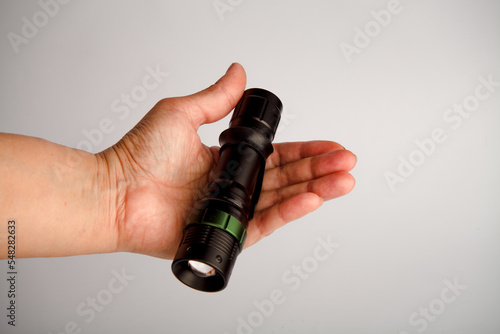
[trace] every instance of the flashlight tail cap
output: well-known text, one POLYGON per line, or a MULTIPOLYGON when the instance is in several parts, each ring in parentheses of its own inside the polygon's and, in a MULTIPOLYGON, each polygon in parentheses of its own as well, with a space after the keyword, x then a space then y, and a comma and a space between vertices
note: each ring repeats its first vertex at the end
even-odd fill
POLYGON ((237 104, 234 110, 230 123, 230 127, 242 127, 258 129, 265 134, 269 141, 273 140, 280 120, 283 107, 282 103, 276 95, 267 90, 259 88, 250 88, 245 91, 242 97, 237 104))

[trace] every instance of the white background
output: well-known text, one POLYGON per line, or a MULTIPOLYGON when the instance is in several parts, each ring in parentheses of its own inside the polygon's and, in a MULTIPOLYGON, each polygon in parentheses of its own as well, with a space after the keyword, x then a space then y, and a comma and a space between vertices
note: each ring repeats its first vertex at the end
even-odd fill
MULTIPOLYGON (((281 229, 240 255, 227 290, 212 295, 185 288, 170 272, 170 261, 130 254, 111 254, 49 259, 19 260, 17 327, 6 325, 6 262, 0 262, 0 333, 64 333, 66 324, 74 322, 81 333, 421 333, 500 333, 500 157, 500 85, 466 118, 444 120, 449 109, 472 99, 481 76, 500 83, 500 1, 401 1, 382 27, 373 15, 387 9, 390 1, 117 1, 73 1, 62 5, 50 16, 38 13, 44 10, 37 1, 0 1, 0 131, 36 136, 75 148, 86 138, 83 132, 98 128, 101 119, 110 119, 114 127, 90 150, 96 153, 115 143, 140 120, 159 98, 193 93, 215 82, 233 61, 241 62, 248 74, 248 87, 265 87, 280 97, 286 109, 275 142, 319 139, 336 140, 357 155, 359 161, 353 173, 358 183, 351 194, 324 204, 319 210, 281 229), (125 116, 112 110, 112 102, 141 85, 148 66, 170 74, 125 116), (136 277, 92 318, 77 313, 78 306, 97 296, 103 297, 115 270, 136 277), (318 262, 312 258, 319 239, 329 237, 340 245, 325 261, 318 262), (9 39, 10 32, 22 37, 25 21, 40 23, 38 31, 16 47, 9 39), (387 172, 397 174, 402 160, 418 163, 391 188, 386 179, 387 172), (424 154, 415 142, 428 140, 437 127, 446 139, 424 154), (266 303, 273 291, 282 293, 281 304, 266 303), (311 271, 302 277, 290 271, 294 264, 311 271), (341 50, 349 44, 358 51, 348 56, 341 50), (213 4, 226 4, 226 11, 219 14, 213 4), (359 30, 369 29, 369 41, 360 37, 359 30), (445 283, 461 285, 455 295, 445 283), (263 312, 255 304, 267 305, 263 312)), ((205 144, 215 146, 219 134, 227 125, 229 119, 199 129, 205 144)))

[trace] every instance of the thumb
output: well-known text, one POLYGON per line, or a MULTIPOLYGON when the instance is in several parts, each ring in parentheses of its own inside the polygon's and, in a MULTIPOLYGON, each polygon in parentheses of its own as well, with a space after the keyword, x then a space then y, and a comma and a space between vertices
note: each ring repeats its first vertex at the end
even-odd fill
POLYGON ((191 119, 191 123, 197 128, 203 124, 211 123, 219 120, 226 116, 236 105, 243 94, 246 83, 246 74, 244 68, 238 63, 233 63, 226 72, 216 83, 205 89, 197 93, 180 98, 185 105, 188 106, 185 110, 188 114, 187 116, 191 119))

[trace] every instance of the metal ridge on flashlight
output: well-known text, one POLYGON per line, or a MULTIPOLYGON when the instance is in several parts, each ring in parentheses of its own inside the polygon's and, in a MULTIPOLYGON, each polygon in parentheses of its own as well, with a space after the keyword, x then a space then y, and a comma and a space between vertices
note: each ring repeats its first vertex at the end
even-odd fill
POLYGON ((219 138, 220 145, 219 158, 213 181, 208 184, 202 196, 188 217, 183 236, 172 263, 172 271, 181 282, 195 289, 208 292, 215 292, 224 289, 227 285, 237 257, 243 248, 246 237, 246 230, 260 195, 266 160, 273 151, 272 143, 281 117, 282 103, 276 95, 264 89, 253 88, 245 91, 235 108, 231 119, 229 128, 222 132, 219 138))

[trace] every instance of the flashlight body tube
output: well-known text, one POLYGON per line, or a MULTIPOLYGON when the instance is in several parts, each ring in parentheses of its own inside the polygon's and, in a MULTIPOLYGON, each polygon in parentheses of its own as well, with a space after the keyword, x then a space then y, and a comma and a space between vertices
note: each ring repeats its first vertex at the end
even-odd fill
POLYGON ((237 257, 243 248, 249 219, 251 219, 260 194, 266 160, 273 151, 272 142, 281 116, 282 106, 281 101, 271 92, 257 88, 246 90, 236 106, 228 129, 221 133, 219 140, 221 147, 219 151, 219 158, 212 181, 207 186, 203 194, 188 217, 183 236, 172 264, 172 271, 181 282, 198 290, 210 292, 220 291, 226 287, 237 257), (199 272, 200 263, 211 269, 205 274, 199 272))

